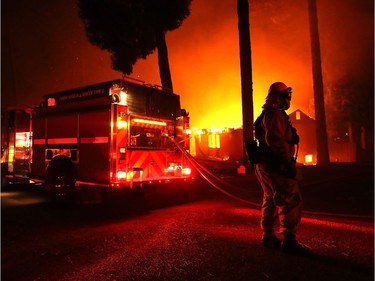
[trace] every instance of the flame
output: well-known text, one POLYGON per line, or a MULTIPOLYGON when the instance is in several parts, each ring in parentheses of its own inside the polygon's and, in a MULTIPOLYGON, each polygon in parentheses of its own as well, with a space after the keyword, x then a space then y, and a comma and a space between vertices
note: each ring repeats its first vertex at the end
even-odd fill
MULTIPOLYGON (((193 1, 191 15, 179 29, 167 34, 167 39, 174 92, 180 94, 182 107, 190 112, 190 122, 192 127, 202 128, 223 127, 242 127, 242 114, 241 83, 236 5, 230 8, 220 5, 218 13, 227 13, 228 15, 222 17, 220 24, 209 25, 203 34, 201 29, 197 29, 196 22, 202 21, 209 14, 203 15, 210 8, 201 1, 193 1), (185 38, 188 33, 191 40, 185 38)), ((269 85, 276 81, 282 81, 293 88, 293 98, 290 111, 300 109, 307 114, 314 115, 313 106, 311 67, 310 60, 301 59, 293 52, 288 51, 285 46, 277 47, 269 44, 269 38, 261 34, 258 30, 254 30, 252 49, 253 91, 253 102, 254 120, 261 112, 264 101, 267 94, 269 85)), ((133 73, 143 80, 153 83, 158 84, 160 80, 158 72, 157 55, 153 54, 145 60, 139 61, 136 65, 133 73)), ((309 41, 305 37, 303 42, 307 42, 305 48, 309 51, 309 41)), ((214 12, 210 10, 211 20, 216 17, 214 12)), ((308 36, 308 28, 304 36, 308 36)))

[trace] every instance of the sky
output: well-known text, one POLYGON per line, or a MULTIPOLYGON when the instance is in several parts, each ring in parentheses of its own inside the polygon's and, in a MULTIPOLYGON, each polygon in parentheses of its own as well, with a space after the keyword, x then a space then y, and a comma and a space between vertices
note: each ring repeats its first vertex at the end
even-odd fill
MULTIPOLYGON (((82 23, 78 16, 75 0, 17 0, 2 0, 2 71, 1 94, 2 106, 23 106, 40 103, 43 95, 59 91, 120 78, 122 74, 111 69, 110 54, 88 43, 82 23)), ((192 0, 191 15, 185 20, 180 28, 166 34, 174 92, 181 96, 181 106, 190 113, 191 127, 199 128, 242 127, 241 93, 236 0, 192 0)), ((307 7, 307 0, 262 1, 250 0, 250 29, 252 56, 254 115, 259 115, 270 84, 276 81, 282 81, 293 88, 293 100, 289 112, 299 109, 314 118, 314 108, 311 55, 307 7)), ((372 0, 317 0, 322 61, 323 81, 326 87, 345 77, 351 71, 365 71, 364 79, 373 79, 374 38, 374 4, 372 0)), ((152 84, 160 85, 156 52, 143 60, 138 60, 130 76, 152 84)))

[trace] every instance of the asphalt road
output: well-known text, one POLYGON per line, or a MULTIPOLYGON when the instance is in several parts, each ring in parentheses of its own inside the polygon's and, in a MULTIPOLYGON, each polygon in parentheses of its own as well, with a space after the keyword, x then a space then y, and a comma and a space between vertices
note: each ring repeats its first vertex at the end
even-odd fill
POLYGON ((313 249, 312 256, 300 257, 263 248, 260 243, 259 223, 261 195, 260 189, 253 174, 237 175, 230 169, 219 167, 209 167, 216 177, 213 183, 216 188, 200 178, 193 182, 165 187, 155 186, 147 189, 144 197, 130 196, 118 196, 100 204, 99 196, 82 191, 79 204, 59 204, 37 187, 14 186, 2 190, 2 241, 1 280, 140 280, 214 280, 240 281, 245 280, 332 280, 351 281, 374 280, 374 228, 373 213, 374 189, 373 166, 364 165, 331 165, 327 167, 302 167, 301 185, 304 198, 305 212, 299 230, 299 240, 313 249))

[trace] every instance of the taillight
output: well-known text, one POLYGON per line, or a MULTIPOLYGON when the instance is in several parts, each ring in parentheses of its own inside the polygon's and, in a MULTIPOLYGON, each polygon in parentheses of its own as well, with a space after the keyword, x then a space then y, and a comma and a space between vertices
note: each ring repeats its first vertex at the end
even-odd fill
POLYGON ((191 171, 192 173, 191 168, 187 167, 186 167, 184 168, 183 169, 183 175, 187 175, 185 176, 191 175, 191 171))
POLYGON ((117 174, 117 180, 125 180, 126 178, 126 172, 122 171, 118 171, 117 174))
POLYGON ((174 173, 174 167, 173 166, 169 166, 166 170, 167 171, 165 172, 174 173))
POLYGON ((191 168, 187 167, 183 167, 175 163, 170 163, 167 169, 164 171, 170 175, 175 176, 188 176, 192 174, 191 168))

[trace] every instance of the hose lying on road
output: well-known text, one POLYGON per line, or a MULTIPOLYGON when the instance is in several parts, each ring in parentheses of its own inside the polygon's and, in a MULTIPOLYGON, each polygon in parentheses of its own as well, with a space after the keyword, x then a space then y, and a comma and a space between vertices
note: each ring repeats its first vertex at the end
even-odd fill
POLYGON ((215 188, 224 194, 234 199, 239 201, 250 205, 256 207, 261 207, 261 205, 244 199, 232 194, 221 187, 217 184, 214 182, 216 181, 222 184, 232 188, 238 188, 222 180, 203 166, 196 161, 193 156, 192 156, 176 142, 176 144, 180 151, 186 156, 188 160, 192 165, 200 174, 203 178, 215 188))
MULTIPOLYGON (((186 157, 191 164, 208 183, 216 189, 229 197, 241 202, 257 208, 261 208, 261 204, 256 203, 239 197, 227 191, 218 185, 216 182, 220 183, 232 189, 239 189, 238 187, 230 184, 224 181, 218 177, 210 171, 205 167, 196 161, 194 157, 187 151, 177 142, 173 138, 172 140, 176 146, 186 157)), ((338 214, 323 212, 303 211, 304 215, 323 217, 341 218, 350 219, 357 219, 372 220, 375 218, 372 216, 359 215, 345 214, 338 214)))

